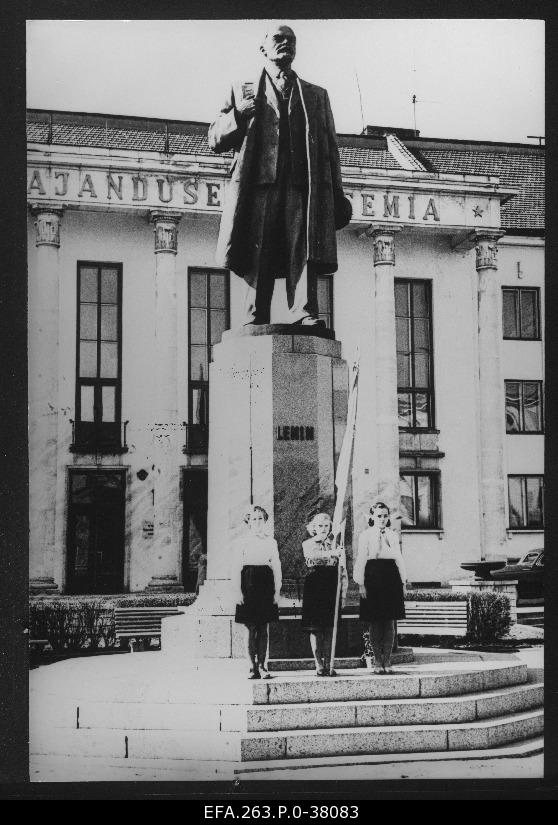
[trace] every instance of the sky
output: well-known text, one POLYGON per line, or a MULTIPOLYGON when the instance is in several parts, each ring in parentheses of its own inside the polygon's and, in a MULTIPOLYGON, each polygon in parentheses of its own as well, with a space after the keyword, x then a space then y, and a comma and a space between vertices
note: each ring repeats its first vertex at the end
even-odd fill
POLYGON ((425 137, 533 143, 527 135, 544 135, 544 20, 453 19, 347 19, 267 21, 259 20, 86 20, 40 20, 27 22, 27 106, 35 108, 212 122, 232 81, 255 78, 263 66, 259 47, 269 23, 290 23, 297 36, 297 54, 293 67, 302 78, 328 89, 338 133, 361 133, 363 124, 415 128, 425 137))

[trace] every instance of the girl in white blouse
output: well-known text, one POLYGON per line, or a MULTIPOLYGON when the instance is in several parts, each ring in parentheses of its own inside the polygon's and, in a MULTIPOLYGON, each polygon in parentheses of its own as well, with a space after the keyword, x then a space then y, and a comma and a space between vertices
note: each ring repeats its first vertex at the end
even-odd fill
POLYGON ((353 577, 359 588, 361 598, 360 605, 360 619, 370 623, 370 639, 374 655, 374 673, 392 673, 391 658, 395 636, 395 620, 405 617, 404 602, 404 588, 406 581, 406 574, 397 533, 390 529, 389 508, 382 502, 378 502, 370 510, 369 528, 360 535, 357 556, 353 571, 353 577))
POLYGON ((247 652, 251 665, 249 679, 270 678, 266 663, 268 640, 268 623, 279 618, 278 601, 282 583, 281 564, 276 540, 267 534, 265 526, 269 516, 263 507, 253 506, 243 519, 249 528, 247 534, 239 541, 235 554, 232 581, 236 584, 238 601, 236 609, 235 621, 244 624, 247 628, 247 652))

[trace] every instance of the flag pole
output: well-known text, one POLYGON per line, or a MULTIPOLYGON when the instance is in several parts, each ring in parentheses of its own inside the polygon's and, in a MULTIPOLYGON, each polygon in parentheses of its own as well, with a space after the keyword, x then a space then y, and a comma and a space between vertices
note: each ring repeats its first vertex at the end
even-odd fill
POLYGON ((334 619, 330 658, 330 669, 334 670, 336 639, 339 617, 341 591, 343 574, 346 570, 345 543, 345 535, 346 519, 342 520, 344 504, 350 469, 353 444, 355 431, 358 390, 359 354, 358 349, 352 369, 348 403, 347 423, 338 461, 337 470, 335 478, 336 500, 332 522, 332 530, 335 542, 339 541, 340 554, 337 569, 337 584, 334 611, 334 619))

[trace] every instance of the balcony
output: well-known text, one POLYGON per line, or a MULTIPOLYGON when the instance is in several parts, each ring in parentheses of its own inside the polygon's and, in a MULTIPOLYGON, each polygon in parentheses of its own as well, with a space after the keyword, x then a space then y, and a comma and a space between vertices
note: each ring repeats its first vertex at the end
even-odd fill
POLYGON ((109 454, 116 455, 128 452, 128 447, 126 441, 126 431, 129 421, 119 422, 104 422, 100 423, 90 422, 81 422, 70 420, 72 427, 72 441, 70 447, 70 452, 78 454, 109 454))
POLYGON ((206 455, 208 451, 208 427, 205 425, 188 423, 184 422, 185 432, 185 443, 182 452, 188 455, 206 455))

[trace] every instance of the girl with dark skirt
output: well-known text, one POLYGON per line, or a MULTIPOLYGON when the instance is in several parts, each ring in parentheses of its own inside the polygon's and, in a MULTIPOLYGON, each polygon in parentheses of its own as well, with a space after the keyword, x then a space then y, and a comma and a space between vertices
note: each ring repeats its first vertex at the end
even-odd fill
POLYGON ((249 679, 271 678, 266 663, 268 640, 268 623, 279 619, 278 601, 282 583, 281 564, 276 540, 267 534, 265 526, 269 516, 263 507, 253 506, 243 519, 248 526, 248 534, 240 541, 236 552, 232 579, 238 586, 238 602, 236 609, 235 621, 247 626, 247 652, 251 665, 249 679))
POLYGON ((370 509, 369 527, 360 535, 356 562, 354 566, 353 577, 359 588, 361 598, 360 605, 360 619, 370 623, 370 638, 374 656, 374 673, 393 673, 391 658, 395 636, 395 620, 405 618, 404 599, 404 588, 406 581, 406 574, 397 533, 390 529, 389 508, 383 502, 379 502, 370 509))
POLYGON ((330 658, 338 577, 338 564, 342 565, 341 574, 342 578, 341 599, 343 603, 348 584, 343 550, 333 547, 331 532, 332 521, 328 514, 318 513, 306 527, 312 537, 303 542, 302 548, 308 570, 304 583, 302 613, 302 627, 309 631, 312 650, 316 666, 316 676, 333 676, 337 674, 330 667, 330 658))

